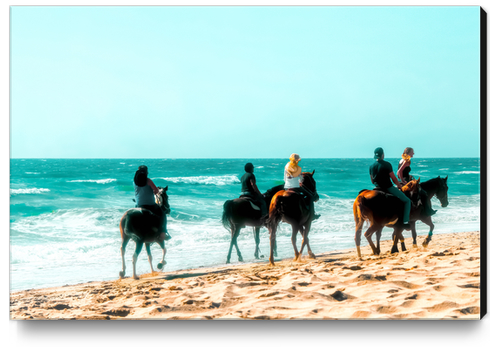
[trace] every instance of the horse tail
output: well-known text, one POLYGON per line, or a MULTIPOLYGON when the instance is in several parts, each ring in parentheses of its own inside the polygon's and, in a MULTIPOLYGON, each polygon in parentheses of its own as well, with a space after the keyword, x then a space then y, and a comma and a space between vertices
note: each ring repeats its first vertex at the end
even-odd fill
POLYGON ((232 200, 227 200, 224 204, 223 206, 223 210, 221 222, 225 229, 231 231, 231 222, 230 220, 231 216, 232 200))
POLYGON ((369 220, 369 212, 371 212, 371 210, 366 206, 367 202, 367 200, 363 195, 359 195, 356 200, 356 202, 354 205, 354 215, 358 218, 359 218, 360 223, 366 220, 369 220))
POLYGON ((283 196, 281 195, 277 195, 277 194, 272 198, 269 210, 269 217, 266 223, 266 226, 270 229, 276 229, 279 223, 282 218, 282 214, 284 211, 283 204, 282 199, 283 201, 283 196))
POLYGON ((131 224, 132 210, 127 210, 129 211, 126 211, 121 219, 119 226, 122 239, 125 239, 124 235, 131 238, 133 241, 137 242, 142 240, 142 238, 140 237, 135 233, 131 231, 132 229, 131 224))
POLYGON ((126 222, 127 214, 127 212, 125 212, 122 217, 119 224, 119 227, 121 238, 124 239, 124 226, 126 222))

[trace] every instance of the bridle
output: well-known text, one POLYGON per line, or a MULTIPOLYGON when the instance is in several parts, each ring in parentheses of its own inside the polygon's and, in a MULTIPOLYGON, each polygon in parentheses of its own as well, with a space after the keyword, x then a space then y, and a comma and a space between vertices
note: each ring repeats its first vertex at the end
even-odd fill
POLYGON ((308 188, 303 184, 301 184, 301 187, 311 195, 312 197, 315 196, 316 192, 314 192, 308 188))

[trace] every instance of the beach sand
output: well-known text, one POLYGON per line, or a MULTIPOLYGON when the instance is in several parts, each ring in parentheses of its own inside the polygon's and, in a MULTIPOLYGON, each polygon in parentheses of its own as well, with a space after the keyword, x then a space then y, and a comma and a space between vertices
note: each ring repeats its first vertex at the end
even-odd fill
MULTIPOLYGON (((475 320, 480 318, 480 232, 465 232, 449 234, 435 234, 427 249, 421 246, 425 235, 417 237, 418 248, 413 248, 411 238, 405 239, 408 251, 390 255, 391 241, 381 242, 381 256, 373 256, 369 246, 361 247, 363 258, 359 261, 355 248, 318 254, 315 260, 304 255, 300 263, 290 259, 276 260, 276 267, 269 266, 268 261, 247 264, 145 274, 138 281, 130 278, 49 288, 10 292, 10 318, 16 320, 111 320, 168 319, 401 319, 428 319, 475 320)), ((147 261, 141 254, 139 261, 147 261)), ((362 245, 368 244, 363 236, 362 245)), ((133 274, 129 262, 129 275, 133 274)))

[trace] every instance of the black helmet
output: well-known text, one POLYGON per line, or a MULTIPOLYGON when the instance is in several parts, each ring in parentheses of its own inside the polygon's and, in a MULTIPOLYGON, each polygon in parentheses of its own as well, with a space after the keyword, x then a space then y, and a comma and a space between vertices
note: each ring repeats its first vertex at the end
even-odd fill
POLYGON ((254 168, 253 164, 251 163, 247 163, 245 166, 245 171, 251 173, 252 173, 252 171, 254 168))

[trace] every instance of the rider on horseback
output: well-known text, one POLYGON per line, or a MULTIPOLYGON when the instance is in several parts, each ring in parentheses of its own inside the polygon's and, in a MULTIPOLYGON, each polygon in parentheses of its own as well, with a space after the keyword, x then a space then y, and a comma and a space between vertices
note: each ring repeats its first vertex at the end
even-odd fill
POLYGON ((392 165, 388 162, 384 160, 384 152, 382 148, 378 147, 374 151, 376 162, 370 166, 369 170, 372 183, 378 188, 384 190, 398 198, 404 203, 403 220, 403 226, 406 230, 410 230, 409 218, 410 214, 411 202, 407 196, 399 190, 402 186, 394 175, 392 165), (398 188, 395 188, 392 184, 392 180, 398 188))
POLYGON ((298 154, 294 153, 290 157, 290 162, 285 166, 284 175, 284 179, 285 183, 284 185, 284 189, 288 189, 296 192, 300 194, 304 195, 307 209, 311 209, 314 215, 313 220, 318 219, 320 215, 314 213, 314 208, 313 197, 312 193, 303 188, 300 184, 303 182, 302 169, 297 163, 302 159, 298 154))
POLYGON ((256 184, 256 179, 254 173, 254 167, 252 163, 247 163, 245 166, 245 172, 240 180, 242 185, 240 198, 245 197, 251 198, 254 203, 259 206, 261 213, 262 218, 268 214, 268 210, 263 196, 260 192, 256 184))
MULTIPOLYGON (((403 185, 407 184, 407 183, 414 178, 410 174, 411 169, 410 165, 411 163, 411 159, 414 155, 414 151, 412 147, 407 147, 404 151, 402 155, 402 159, 400 161, 398 165, 397 175, 400 181, 403 185)), ((435 214, 438 210, 433 210, 431 206, 430 200, 426 191, 421 188, 419 192, 419 195, 421 199, 422 204, 424 208, 424 212, 427 216, 431 216, 435 214)))
MULTIPOLYGON (((163 225, 163 219, 165 217, 161 208, 156 204, 154 195, 157 195, 159 191, 151 179, 148 178, 148 169, 146 165, 141 165, 136 172, 134 178, 133 186, 135 191, 136 207, 143 208, 149 210, 161 220, 161 224, 163 225)), ((170 240, 171 236, 165 231, 165 240, 170 240)))

